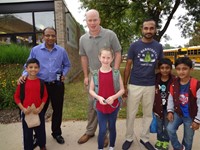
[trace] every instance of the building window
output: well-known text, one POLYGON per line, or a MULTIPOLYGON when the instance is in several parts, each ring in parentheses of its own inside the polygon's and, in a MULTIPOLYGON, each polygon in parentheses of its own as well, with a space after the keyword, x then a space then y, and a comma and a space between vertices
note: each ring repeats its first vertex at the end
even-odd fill
POLYGON ((48 12, 35 12, 35 22, 36 30, 39 31, 40 31, 47 27, 51 27, 55 28, 55 25, 54 12, 52 11, 48 12))
POLYGON ((33 28, 32 15, 31 13, 18 13, 14 14, 0 14, 0 34, 16 33, 33 32, 33 28))
POLYGON ((14 43, 29 45, 31 46, 39 44, 42 42, 42 30, 46 27, 54 27, 55 29, 54 15, 54 11, 47 11, 45 12, 34 12, 22 13, 4 14, 0 14, 0 44, 9 44, 13 42, 14 43))

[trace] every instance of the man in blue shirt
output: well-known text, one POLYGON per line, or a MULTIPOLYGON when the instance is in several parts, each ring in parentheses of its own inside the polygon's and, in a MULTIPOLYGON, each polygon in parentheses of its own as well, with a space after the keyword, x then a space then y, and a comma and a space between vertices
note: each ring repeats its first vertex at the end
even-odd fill
MULTIPOLYGON (((61 136, 62 132, 61 130, 62 116, 62 112, 64 97, 64 83, 65 77, 67 74, 69 70, 71 65, 66 51, 64 48, 56 44, 56 31, 54 28, 48 27, 43 30, 43 38, 44 42, 43 43, 32 48, 28 59, 33 58, 35 58, 39 60, 40 64, 40 70, 38 74, 38 77, 44 81, 47 88, 48 96, 47 102, 44 107, 45 113, 47 109, 50 101, 52 106, 53 111, 52 118, 52 134, 53 138, 55 138, 58 143, 62 144, 65 142, 63 137, 61 136)), ((25 82, 27 76, 27 72, 24 70, 22 75, 19 79, 19 83, 25 82)))

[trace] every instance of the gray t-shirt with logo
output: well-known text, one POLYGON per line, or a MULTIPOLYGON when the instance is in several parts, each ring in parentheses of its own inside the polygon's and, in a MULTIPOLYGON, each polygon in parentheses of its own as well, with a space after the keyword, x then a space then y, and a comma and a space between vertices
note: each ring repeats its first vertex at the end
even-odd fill
POLYGON ((142 86, 150 86, 155 85, 155 69, 158 61, 162 58, 163 58, 163 49, 161 44, 154 40, 150 43, 144 43, 141 39, 137 41, 131 44, 131 45, 128 52, 128 59, 132 59, 133 63, 133 66, 131 72, 129 83, 132 84, 142 86))
POLYGON ((88 58, 90 71, 96 70, 100 68, 101 65, 99 60, 98 58, 99 50, 102 48, 109 48, 113 49, 114 53, 118 51, 121 51, 121 46, 118 39, 116 34, 112 31, 108 29, 101 27, 101 29, 99 35, 95 37, 93 37, 88 33, 86 33, 80 37, 79 44, 79 55, 82 56, 87 56, 88 58))

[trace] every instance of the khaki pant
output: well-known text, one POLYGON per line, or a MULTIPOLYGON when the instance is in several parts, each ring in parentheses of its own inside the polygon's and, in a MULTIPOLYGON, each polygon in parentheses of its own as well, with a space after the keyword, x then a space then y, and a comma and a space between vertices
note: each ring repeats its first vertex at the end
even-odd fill
POLYGON ((150 134, 149 129, 152 119, 152 111, 155 93, 155 86, 141 86, 133 85, 129 84, 128 89, 127 108, 127 112, 126 131, 126 140, 129 141, 133 141, 134 127, 134 123, 136 115, 137 111, 138 113, 138 108, 141 100, 143 111, 143 118, 141 128, 142 126, 141 140, 143 140, 145 142, 149 141, 149 136, 150 134))
MULTIPOLYGON (((88 117, 87 115, 88 123, 86 129, 86 133, 87 135, 91 135, 95 134, 96 128, 97 130, 97 125, 98 123, 96 110, 94 108, 94 99, 91 95, 90 97, 89 90, 89 85, 88 88, 87 86, 88 94, 88 117)), ((92 78, 91 77, 91 72, 89 75, 89 78, 90 80, 92 78)), ((90 86, 90 81, 89 79, 89 82, 89 84, 90 86)))
POLYGON ((97 114, 95 109, 94 108, 94 99, 89 95, 88 94, 89 99, 88 97, 88 123, 86 129, 86 134, 89 135, 93 135, 95 132, 97 128, 97 122, 98 124, 97 118, 97 114))

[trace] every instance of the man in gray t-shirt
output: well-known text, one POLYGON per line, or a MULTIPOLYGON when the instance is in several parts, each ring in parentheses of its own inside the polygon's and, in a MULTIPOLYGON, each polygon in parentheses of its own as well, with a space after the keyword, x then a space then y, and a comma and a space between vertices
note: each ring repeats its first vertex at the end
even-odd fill
MULTIPOLYGON (((90 71, 91 72, 100 68, 100 63, 98 58, 99 50, 102 48, 112 48, 115 54, 115 59, 113 65, 114 69, 119 69, 119 68, 121 61, 121 46, 118 39, 116 35, 113 31, 104 28, 100 26, 100 21, 99 14, 97 10, 91 9, 86 14, 86 19, 87 25, 89 29, 89 32, 84 34, 80 39, 79 42, 79 54, 81 57, 81 62, 84 75, 84 85, 87 86, 89 85, 89 77, 88 66, 90 71)), ((94 136, 97 126, 97 117, 96 112, 93 107, 94 99, 89 95, 88 116, 88 123, 86 128, 86 132, 78 141, 79 145, 80 144, 87 142, 90 138, 94 136)), ((104 142, 104 146, 108 146, 108 139, 106 135, 104 142)))

